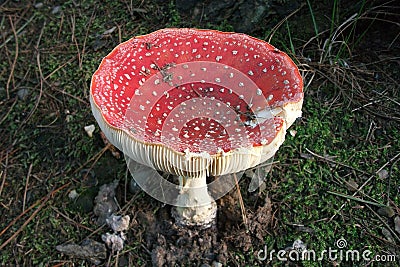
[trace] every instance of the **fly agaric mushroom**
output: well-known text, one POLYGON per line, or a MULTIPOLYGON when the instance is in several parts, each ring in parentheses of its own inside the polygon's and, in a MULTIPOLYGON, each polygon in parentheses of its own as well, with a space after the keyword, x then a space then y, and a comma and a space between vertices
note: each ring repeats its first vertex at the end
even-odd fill
POLYGON ((297 67, 287 55, 265 42, 243 34, 221 32, 213 30, 183 29, 163 29, 146 35, 135 37, 119 45, 103 59, 91 82, 90 100, 94 116, 108 139, 130 159, 153 169, 180 176, 180 190, 176 200, 176 219, 179 224, 208 226, 216 217, 216 203, 208 193, 206 178, 212 176, 216 178, 251 168, 272 158, 284 140, 286 131, 301 114, 303 98, 303 82, 297 67))

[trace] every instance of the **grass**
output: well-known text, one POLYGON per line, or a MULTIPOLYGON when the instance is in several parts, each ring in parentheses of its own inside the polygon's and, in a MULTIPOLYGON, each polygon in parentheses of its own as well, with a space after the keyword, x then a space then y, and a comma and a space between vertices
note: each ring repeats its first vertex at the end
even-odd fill
MULTIPOLYGON (((173 1, 163 4, 150 1, 105 1, 101 6, 94 1, 67 1, 61 5, 62 12, 51 14, 56 3, 46 2, 42 8, 34 8, 32 3, 6 1, 0 5, 0 27, 2 31, 0 43, 0 199, 1 218, 0 223, 0 264, 28 266, 90 266, 89 261, 70 258, 55 251, 57 245, 68 241, 79 242, 89 236, 100 239, 102 229, 95 225, 89 205, 100 185, 120 178, 120 186, 117 197, 126 215, 140 207, 155 213, 163 207, 142 193, 133 195, 123 189, 127 174, 124 160, 114 158, 102 142, 97 128, 94 139, 87 136, 82 127, 96 123, 91 113, 88 97, 91 76, 104 56, 117 44, 135 35, 147 33, 162 27, 204 27, 222 30, 233 30, 228 19, 217 25, 209 22, 194 22, 177 11, 173 1), (81 199, 75 203, 69 200, 68 194, 76 189, 81 199), (30 94, 24 99, 17 98, 17 92, 26 88, 30 94), (94 171, 95 185, 91 186, 89 171, 94 171), (115 27, 114 32, 102 34, 115 27)), ((267 227, 264 241, 268 250, 286 248, 298 239, 317 252, 334 247, 337 240, 344 237, 350 249, 371 250, 373 255, 397 255, 398 262, 400 235, 394 228, 394 217, 400 215, 399 179, 400 175, 400 111, 398 58, 398 25, 394 23, 399 7, 392 1, 354 1, 354 6, 340 1, 326 1, 332 8, 307 0, 301 8, 285 19, 279 28, 270 27, 252 34, 286 50, 299 63, 307 85, 302 118, 291 128, 297 132, 294 136, 288 134, 284 144, 275 157, 278 162, 267 177, 267 188, 260 197, 270 196, 273 206, 273 223, 267 227), (382 204, 394 211, 395 215, 389 218, 375 203, 382 204), (382 27, 388 29, 384 36, 378 34, 382 27), (385 41, 370 41, 377 36, 385 41), (348 186, 355 183, 357 190, 348 186)), ((151 257, 140 229, 131 230, 129 242, 120 256, 110 255, 106 261, 113 265, 119 256, 125 257, 131 266, 150 265, 151 257)), ((257 260, 256 253, 264 247, 253 246, 248 252, 237 249, 233 243, 229 248, 228 266, 286 265, 276 259, 263 261, 257 260)), ((326 259, 321 262, 293 262, 303 266, 322 266, 340 264, 338 260, 326 259)), ((243 186, 244 204, 249 211, 254 206, 243 186)), ((353 264, 379 266, 376 262, 360 261, 353 264)), ((349 266, 354 263, 343 261, 341 266, 349 266)))

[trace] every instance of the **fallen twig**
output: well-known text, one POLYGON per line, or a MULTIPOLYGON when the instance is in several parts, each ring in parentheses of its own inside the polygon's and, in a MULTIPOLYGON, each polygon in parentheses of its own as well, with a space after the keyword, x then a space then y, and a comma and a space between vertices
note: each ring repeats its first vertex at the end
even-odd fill
POLYGON ((54 194, 68 186, 71 182, 69 182, 50 192, 44 197, 36 202, 24 211, 13 220, 0 232, 0 236, 1 236, 12 226, 22 217, 29 211, 37 206, 38 206, 36 210, 29 217, 16 232, 2 244, 0 246, 0 251, 9 243, 15 238, 19 235, 19 233, 23 231, 23 230, 36 215, 45 205, 50 199, 54 194))

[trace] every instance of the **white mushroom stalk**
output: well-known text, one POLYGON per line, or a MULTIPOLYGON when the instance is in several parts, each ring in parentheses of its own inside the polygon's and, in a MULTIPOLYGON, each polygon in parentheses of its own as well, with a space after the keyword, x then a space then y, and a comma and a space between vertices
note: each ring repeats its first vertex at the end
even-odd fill
POLYGON ((94 116, 110 142, 124 152, 129 167, 134 178, 142 188, 152 196, 165 203, 176 206, 175 215, 178 224, 187 225, 210 226, 215 219, 216 211, 215 200, 228 192, 231 187, 225 187, 228 175, 254 167, 272 158, 284 140, 286 131, 301 114, 303 98, 303 83, 297 67, 287 55, 265 42, 243 34, 227 33, 210 30, 184 29, 164 29, 150 34, 133 38, 115 48, 102 62, 92 79, 90 99, 94 116), (222 193, 210 195, 206 179, 211 176, 219 177, 213 187, 223 187, 222 193), (180 177, 181 184, 170 183, 156 172, 163 171, 180 177))
POLYGON ((181 188, 176 203, 176 210, 175 217, 178 223, 182 225, 196 226, 200 225, 203 227, 207 227, 215 223, 215 219, 217 212, 217 206, 213 198, 209 194, 205 174, 203 177, 189 178, 180 177, 180 184, 181 188))

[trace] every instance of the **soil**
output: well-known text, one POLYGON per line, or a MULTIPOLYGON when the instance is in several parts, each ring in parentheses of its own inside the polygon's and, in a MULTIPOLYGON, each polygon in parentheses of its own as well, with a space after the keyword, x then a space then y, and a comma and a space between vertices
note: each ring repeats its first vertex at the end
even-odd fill
POLYGON ((238 197, 235 190, 218 201, 218 209, 217 224, 205 229, 178 227, 171 216, 171 207, 166 207, 159 210, 155 215, 138 208, 131 214, 136 214, 133 226, 130 226, 138 232, 133 234, 137 236, 144 233, 147 248, 151 251, 151 258, 153 266, 175 266, 175 264, 184 265, 206 266, 219 263, 225 265, 228 258, 232 257, 228 249, 233 247, 237 250, 248 252, 255 247, 262 247, 264 243, 263 238, 266 234, 266 230, 273 224, 272 205, 271 201, 268 197, 258 208, 253 211, 249 211, 247 215, 246 226, 243 222, 240 208, 238 206, 238 197))
MULTIPOLYGON (((120 181, 115 196, 121 206, 128 207, 126 214, 132 216, 126 243, 133 247, 139 244, 141 252, 146 251, 147 255, 139 258, 151 261, 152 266, 218 266, 232 263, 236 266, 240 266, 247 261, 234 253, 240 251, 253 256, 253 262, 257 262, 257 249, 262 249, 265 243, 264 237, 272 233, 279 235, 279 214, 280 200, 273 195, 267 195, 267 192, 247 193, 249 178, 240 180, 241 196, 245 202, 245 213, 240 209, 238 191, 234 190, 217 201, 218 209, 216 224, 206 229, 177 227, 171 214, 172 207, 165 206, 141 192, 126 195, 127 187, 120 181), (130 201, 139 195, 141 195, 134 204, 130 201)), ((265 30, 307 2, 290 0, 272 1, 233 1, 229 0, 217 1, 203 0, 199 1, 187 0, 176 0, 176 7, 181 17, 189 22, 195 20, 206 29, 207 23, 218 25, 225 21, 233 30, 259 36, 265 36, 265 30)), ((380 67, 371 73, 366 71, 365 82, 391 78, 394 82, 392 86, 398 86, 400 62, 398 58, 400 51, 400 43, 394 38, 398 33, 398 25, 384 22, 394 20, 390 15, 382 14, 380 22, 370 25, 367 20, 357 25, 355 39, 363 35, 368 30, 363 38, 365 41, 355 46, 351 56, 353 63, 368 63, 382 60, 382 64, 373 64, 380 67), (384 61, 388 56, 397 60, 384 61)), ((89 187, 93 187, 85 199, 85 194, 81 196, 83 217, 92 214, 94 197, 97 193, 94 188, 108 182, 104 179, 116 179, 115 165, 122 164, 107 152, 92 171, 96 174, 84 175, 89 187), (95 178, 95 183, 89 178, 95 178)), ((382 108, 370 111, 381 124, 399 125, 400 115, 395 103, 390 110, 382 108), (387 114, 392 114, 389 123, 385 121, 387 114)), ((291 18, 303 32, 313 32, 312 27, 303 29, 302 17, 309 17, 308 8, 304 7, 291 18)), ((33 189, 27 195, 27 206, 39 196, 43 187, 49 187, 46 183, 33 189)), ((348 1, 340 8, 350 14, 359 7, 352 5, 361 1, 348 1)), ((370 102, 372 92, 368 92, 365 96, 353 100, 360 102, 359 107, 370 102)), ((119 266, 129 265, 129 251, 119 258, 119 266)), ((39 144, 45 146, 64 147, 64 143, 58 145, 43 138, 39 144)), ((316 3, 315 12, 326 14, 327 5, 316 3)), ((17 218, 19 210, 11 208, 8 217, 17 218)), ((19 169, 13 177, 25 177, 26 173, 19 169)), ((370 1, 376 6, 388 1, 370 1)), ((313 230, 304 226, 299 231, 308 232, 313 230)), ((85 180, 78 178, 80 185, 85 187, 85 180)), ((24 251, 21 244, 21 254, 28 255, 29 251, 24 251)), ((382 126, 376 133, 385 134, 382 126)), ((325 82, 316 80, 313 86, 325 82)), ((269 193, 274 191, 273 185, 270 184, 269 193)), ((100 140, 97 147, 104 147, 100 140)), ((21 92, 20 98, 24 98, 25 92, 21 92)), ((137 10, 140 16, 144 16, 141 11, 137 10)), ((51 132, 49 136, 60 134, 51 132)), ((47 173, 42 176, 53 176, 47 173)), ((63 233, 64 240, 68 235, 63 233)), ((292 31, 297 27, 292 25, 292 31)), ((0 128, 0 133, 6 132, 0 128)), ((37 28, 42 28, 42 23, 37 28)), ((59 205, 64 208, 64 203, 59 205)), ((103 266, 107 263, 102 261, 103 266)))

